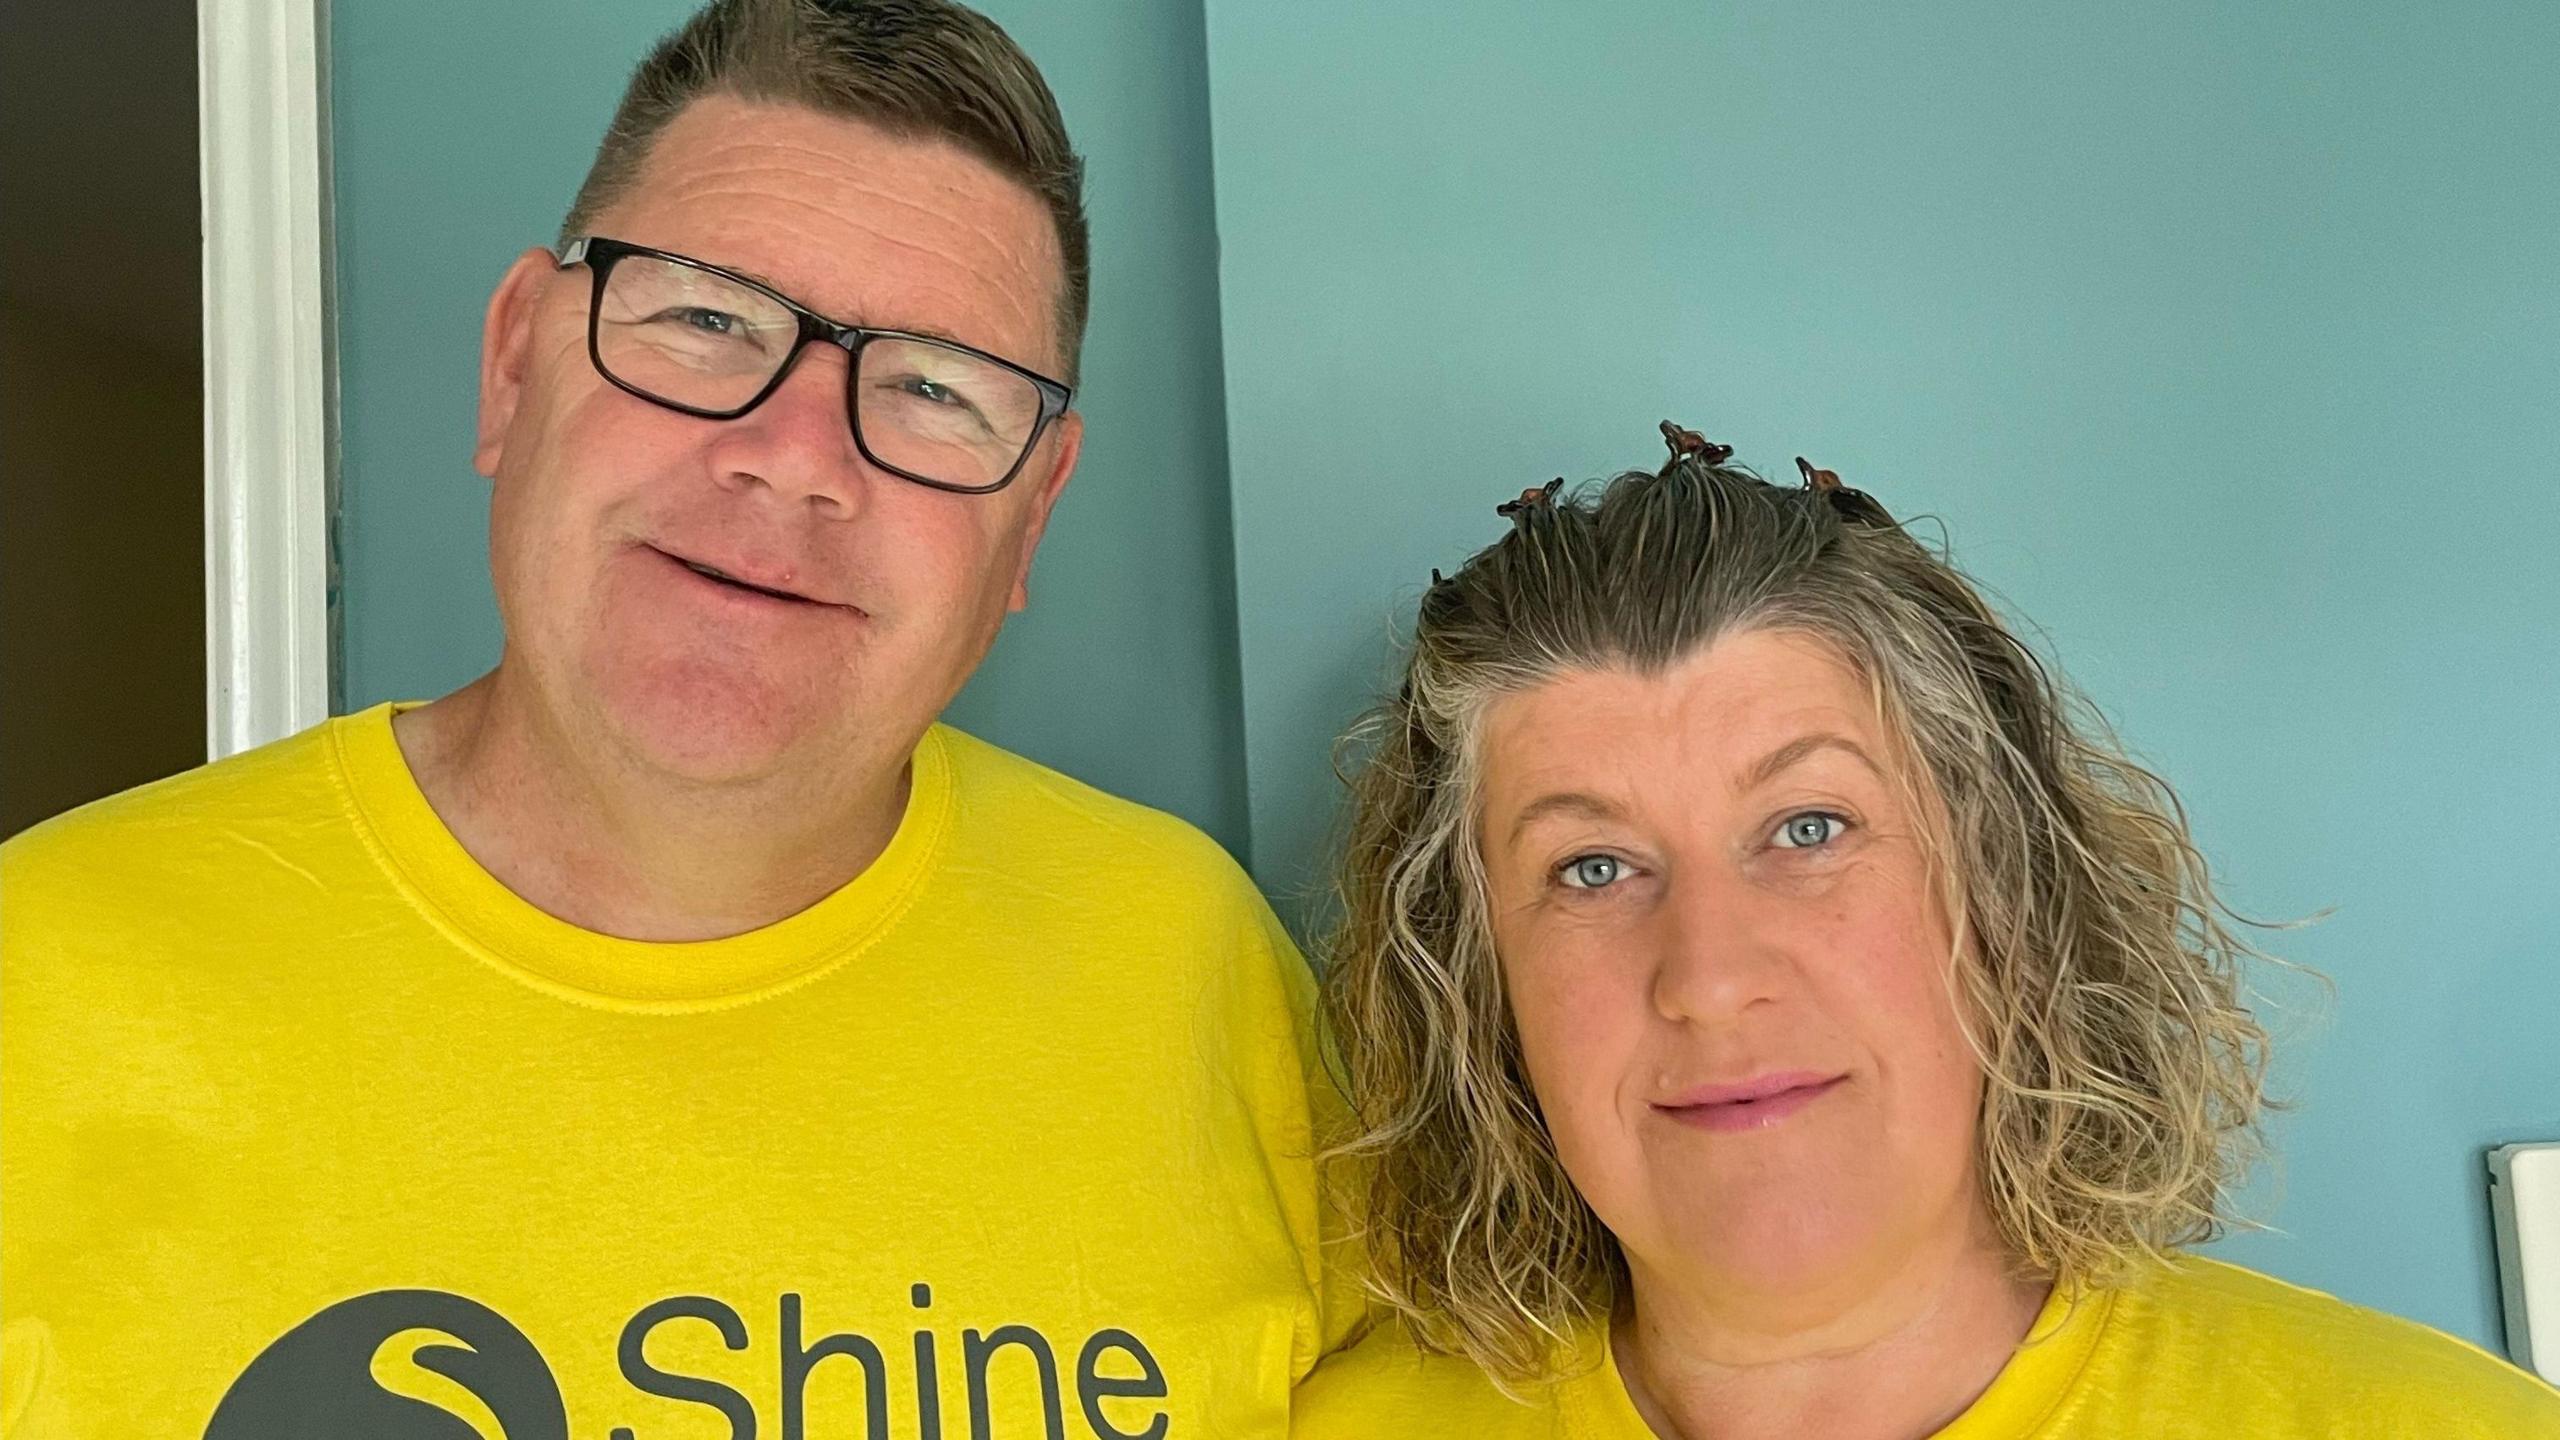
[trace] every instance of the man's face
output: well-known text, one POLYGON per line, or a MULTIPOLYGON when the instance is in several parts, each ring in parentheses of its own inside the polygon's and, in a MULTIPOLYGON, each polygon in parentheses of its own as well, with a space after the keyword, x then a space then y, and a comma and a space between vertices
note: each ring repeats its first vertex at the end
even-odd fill
MULTIPOLYGON (((1077 455, 1080 422, 1072 413, 1048 428, 1007 489, 977 496, 929 489, 869 464, 855 445, 847 412, 847 353, 811 345, 778 390, 746 416, 725 422, 692 417, 626 394, 596 373, 585 348, 593 275, 532 252, 518 259, 491 304, 484 354, 477 467, 494 481, 491 562, 510 656, 554 724, 617 748, 617 760, 684 782, 719 785, 819 773, 910 744, 960 688, 1024 593, 1032 552, 1077 455), (697 573, 688 560, 803 599, 775 599, 697 573)), ((794 107, 709 98, 690 106, 660 135, 636 184, 594 221, 593 232, 746 272, 837 322, 938 334, 1055 376, 1065 369, 1055 318, 1063 266, 1049 215, 1033 194, 957 148, 794 107)))

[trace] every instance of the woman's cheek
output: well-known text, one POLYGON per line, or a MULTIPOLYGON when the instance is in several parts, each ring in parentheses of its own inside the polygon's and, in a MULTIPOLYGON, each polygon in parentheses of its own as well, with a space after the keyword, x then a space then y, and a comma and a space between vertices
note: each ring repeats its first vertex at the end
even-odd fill
POLYGON ((1626 1152, 1633 1143, 1620 1110, 1621 1098, 1638 1084, 1647 1005, 1640 985, 1599 955, 1579 956, 1572 946, 1552 946, 1540 952, 1544 962, 1522 976, 1513 1004, 1529 1078, 1561 1158, 1585 1189, 1610 1188, 1607 1177, 1633 1163, 1626 1152))

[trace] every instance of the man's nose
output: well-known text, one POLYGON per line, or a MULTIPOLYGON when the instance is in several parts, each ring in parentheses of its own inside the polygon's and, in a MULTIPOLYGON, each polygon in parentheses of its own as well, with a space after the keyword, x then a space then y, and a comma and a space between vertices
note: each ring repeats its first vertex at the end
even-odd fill
POLYGON ((849 396, 851 355, 833 344, 811 344, 802 350, 778 386, 752 412, 721 424, 710 454, 715 481, 732 490, 761 490, 784 502, 802 502, 834 518, 858 512, 871 487, 895 480, 866 462, 853 436, 849 396))
POLYGON ((1754 895, 1747 884, 1734 877, 1706 877, 1674 875, 1658 919, 1657 947, 1651 998, 1658 1015, 1677 1023, 1712 1025, 1733 1019, 1758 1004, 1779 997, 1790 966, 1777 922, 1763 897, 1754 895))

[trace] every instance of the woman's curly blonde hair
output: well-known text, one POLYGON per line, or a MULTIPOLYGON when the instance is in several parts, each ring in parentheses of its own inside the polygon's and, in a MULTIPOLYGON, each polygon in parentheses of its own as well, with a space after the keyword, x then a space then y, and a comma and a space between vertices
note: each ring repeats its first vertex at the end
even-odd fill
POLYGON ((1551 1376, 1569 1327, 1606 1314, 1625 1279, 1620 1251, 1563 1171, 1528 1081, 1491 939, 1477 828, 1477 726, 1489 702, 1581 667, 1658 672, 1730 632, 1778 627, 1827 640, 1868 682, 1927 825, 1933 872, 1953 925, 1959 1008, 1987 1079, 1977 1141, 1988 1205, 2017 1267, 2071 1285, 2107 1284, 2131 1261, 2207 1239, 2234 1223, 2228 1194, 2258 1151, 2268 1037, 2243 1001, 2240 969, 2255 951, 2233 933, 2170 787, 2124 754, 2104 723, 2055 679, 1958 571, 1825 471, 1783 489, 1723 462, 1730 453, 1666 426, 1676 454, 1660 474, 1625 473, 1592 495, 1530 492, 1508 507, 1515 527, 1424 596, 1400 692, 1346 737, 1344 769, 1353 796, 1336 876, 1340 914, 1326 949, 1325 1004, 1357 1133, 1331 1153, 1365 1217, 1375 1291, 1428 1349, 1464 1354, 1506 1381, 1551 1376))

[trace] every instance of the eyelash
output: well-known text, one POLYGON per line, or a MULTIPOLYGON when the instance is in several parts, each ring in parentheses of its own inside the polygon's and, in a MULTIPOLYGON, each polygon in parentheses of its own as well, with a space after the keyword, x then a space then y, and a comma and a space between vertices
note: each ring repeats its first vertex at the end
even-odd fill
POLYGON ((1556 887, 1572 891, 1595 892, 1611 888, 1625 877, 1625 872, 1634 868, 1622 857, 1606 851, 1582 852, 1569 857, 1554 867, 1551 873, 1551 881, 1556 887), (1617 867, 1619 872, 1608 885, 1577 884, 1568 878, 1581 865, 1594 860, 1606 861, 1617 867))
MULTIPOLYGON (((1855 825, 1846 815, 1826 810, 1806 810, 1787 814, 1768 834, 1768 848, 1782 850, 1819 850, 1836 843, 1855 825), (1833 828, 1823 840, 1812 844, 1791 844, 1782 837, 1799 822, 1814 819, 1825 821, 1833 828)), ((1635 867, 1622 856, 1605 850, 1576 853, 1555 865, 1550 872, 1550 883, 1561 889, 1592 892, 1615 888, 1635 867), (1599 885, 1578 883, 1569 878, 1581 865, 1593 861, 1606 861, 1617 867, 1617 872, 1608 883, 1599 885)))
POLYGON ((1776 849, 1820 849, 1836 843, 1853 825, 1847 817, 1836 812, 1821 810, 1806 810, 1792 813, 1782 819, 1769 834, 1770 847, 1776 849), (1810 845, 1790 843, 1783 838, 1799 822, 1812 819, 1828 821, 1834 828, 1824 840, 1810 845))

